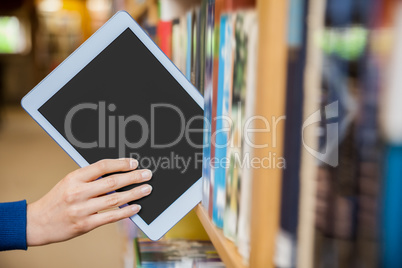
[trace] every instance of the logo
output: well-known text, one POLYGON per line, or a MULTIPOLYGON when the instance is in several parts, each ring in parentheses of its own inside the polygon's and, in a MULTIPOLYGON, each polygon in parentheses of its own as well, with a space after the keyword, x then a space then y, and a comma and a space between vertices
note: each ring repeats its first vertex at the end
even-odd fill
MULTIPOLYGON (((322 121, 321 109, 312 114, 307 118, 303 124, 302 129, 302 140, 304 148, 313 156, 320 161, 334 167, 338 166, 338 156, 339 134, 339 123, 327 123, 325 131, 326 135, 325 144, 324 148, 320 148, 318 152, 312 148, 305 143, 304 134, 304 130, 311 125, 322 121)), ((330 119, 338 118, 339 114, 338 107, 338 100, 325 106, 324 122, 330 121, 330 119)))

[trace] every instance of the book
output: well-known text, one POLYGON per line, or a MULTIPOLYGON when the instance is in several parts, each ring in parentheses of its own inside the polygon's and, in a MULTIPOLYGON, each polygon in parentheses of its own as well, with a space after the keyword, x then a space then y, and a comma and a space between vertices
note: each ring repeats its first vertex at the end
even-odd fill
POLYGON ((181 32, 180 25, 181 21, 179 18, 175 18, 177 19, 172 20, 172 37, 171 42, 172 40, 171 49, 171 58, 172 62, 176 65, 176 67, 182 71, 181 66, 181 61, 182 51, 180 39, 181 39, 181 32))
MULTIPOLYGON (((212 50, 213 65, 212 85, 212 116, 213 120, 211 124, 212 126, 211 138, 212 154, 215 158, 216 144, 216 133, 218 101, 218 86, 219 66, 219 62, 220 36, 219 38, 220 32, 220 19, 224 4, 224 0, 215 0, 214 17, 214 24, 212 28, 213 39, 212 50)), ((212 176, 215 177, 215 164, 212 164, 212 176)), ((212 193, 213 197, 213 201, 215 199, 214 193, 212 193)), ((215 206, 214 205, 212 209, 213 211, 215 206)))
MULTIPOLYGON (((237 225, 238 215, 238 192, 239 174, 239 170, 236 161, 240 154, 240 151, 238 147, 233 147, 229 146, 227 150, 229 165, 226 175, 226 188, 224 217, 223 228, 223 232, 226 237, 232 241, 236 242, 237 225)), ((236 125, 232 121, 232 126, 231 130, 233 132, 231 140, 236 141, 240 139, 238 132, 234 132, 236 125)), ((238 107, 234 106, 236 107, 232 107, 232 113, 238 113, 238 107)))
POLYGON ((241 172, 241 176, 239 200, 238 231, 237 229, 237 242, 238 250, 247 265, 249 264, 250 249, 250 229, 251 207, 252 185, 252 169, 251 162, 253 146, 254 142, 253 135, 246 130, 254 128, 253 123, 249 124, 248 121, 253 119, 256 99, 256 73, 258 57, 257 58, 258 35, 258 24, 256 10, 250 10, 245 13, 243 30, 245 34, 247 55, 246 60, 245 82, 243 92, 245 89, 244 102, 244 107, 243 132, 244 134, 241 146, 242 146, 242 159, 245 164, 243 166, 241 172))
POLYGON ((186 16, 187 24, 186 22, 187 29, 186 38, 187 36, 186 47, 186 77, 190 82, 191 80, 191 70, 193 55, 192 57, 193 47, 193 26, 194 12, 195 11, 191 10, 187 12, 186 16))
POLYGON ((228 12, 231 12, 243 9, 251 8, 255 7, 256 3, 256 1, 254 0, 225 0, 225 5, 224 9, 228 12))
POLYGON ((180 28, 179 32, 180 32, 179 46, 181 51, 180 56, 178 60, 179 64, 179 68, 185 76, 187 72, 186 68, 187 64, 187 43, 188 39, 187 34, 188 27, 187 26, 187 14, 185 14, 180 17, 179 29, 180 28))
POLYGON ((172 23, 172 61, 183 74, 186 74, 186 65, 187 43, 187 19, 185 15, 173 20, 172 23))
POLYGON ((203 145, 203 154, 202 183, 203 187, 202 203, 205 208, 207 212, 210 207, 210 199, 211 179, 211 137, 211 111, 212 99, 211 92, 207 91, 204 96, 204 110, 203 145))
POLYGON ((138 260, 137 265, 138 268, 153 267, 225 267, 214 247, 210 241, 189 240, 181 239, 171 239, 155 241, 151 241, 147 239, 136 239, 134 243, 135 243, 136 256, 138 260))
POLYGON ((383 202, 382 223, 381 230, 383 231, 381 240, 382 244, 381 254, 380 267, 399 267, 402 263, 402 257, 399 251, 401 244, 402 246, 400 224, 402 219, 399 206, 401 201, 400 192, 402 189, 402 184, 400 179, 402 174, 402 167, 401 163, 402 155, 402 146, 394 144, 390 144, 386 147, 384 159, 385 162, 383 172, 384 180, 384 196, 382 202, 383 202))
POLYGON ((172 55, 172 21, 165 21, 161 20, 158 22, 157 29, 157 38, 158 42, 157 43, 161 50, 171 59, 172 55))
POLYGON ((208 0, 207 3, 205 34, 205 59, 204 82, 204 90, 205 94, 209 94, 209 113, 210 117, 208 118, 210 126, 210 135, 209 139, 210 145, 210 159, 209 164, 210 168, 208 176, 209 176, 209 192, 208 213, 211 219, 212 218, 213 204, 214 173, 213 171, 214 167, 211 163, 211 159, 214 159, 215 155, 215 147, 212 141, 212 135, 215 131, 216 126, 215 121, 216 106, 214 106, 214 99, 213 76, 213 61, 214 31, 214 26, 215 0, 208 0))
POLYGON ((223 231, 225 235, 231 240, 236 241, 237 239, 239 204, 239 198, 241 186, 241 181, 242 169, 244 165, 242 150, 243 136, 242 132, 243 128, 246 90, 245 85, 245 78, 247 66, 247 33, 248 29, 245 28, 245 21, 246 11, 237 11, 233 19, 234 27, 234 52, 233 75, 232 103, 230 116, 232 123, 229 139, 228 157, 230 161, 227 178, 226 197, 226 206, 223 231))
POLYGON ((202 0, 197 16, 196 27, 197 28, 196 33, 196 42, 195 40, 196 45, 195 66, 195 80, 194 84, 197 89, 204 95, 205 64, 205 36, 206 22, 207 6, 208 0, 202 0))
POLYGON ((316 202, 315 204, 316 182, 317 172, 316 159, 309 153, 308 149, 318 150, 318 128, 317 124, 308 124, 312 121, 311 116, 319 109, 319 105, 321 86, 322 51, 317 45, 315 33, 323 31, 324 23, 325 5, 325 1, 317 0, 309 0, 308 6, 309 22, 307 30, 307 48, 303 95, 308 97, 303 98, 303 112, 302 139, 303 147, 301 147, 300 188, 299 214, 297 236, 298 245, 297 248, 297 267, 313 267, 314 259, 314 248, 315 210, 316 202))
POLYGON ((215 175, 214 200, 213 215, 213 221, 218 228, 223 228, 223 221, 226 203, 226 178, 228 166, 227 161, 227 150, 229 138, 230 127, 230 123, 229 119, 231 102, 233 66, 233 29, 232 18, 230 14, 222 14, 220 20, 220 27, 219 58, 219 62, 217 98, 217 106, 215 140, 215 159, 216 161, 214 169, 215 175))
MULTIPOLYGON (((385 33, 389 33, 387 29, 393 28, 392 35, 396 37, 394 38, 392 48, 388 46, 389 50, 379 50, 378 43, 372 44, 377 46, 376 53, 377 65, 380 67, 384 66, 383 60, 384 55, 388 55, 388 59, 386 71, 377 73, 377 80, 378 91, 376 100, 380 100, 379 113, 379 121, 380 129, 385 144, 383 151, 382 160, 370 164, 382 163, 380 169, 382 181, 380 182, 382 186, 380 194, 380 224, 378 229, 380 233, 379 262, 379 267, 397 267, 402 265, 402 257, 398 250, 402 243, 400 226, 402 219, 399 206, 401 201, 400 191, 401 187, 401 164, 402 150, 401 143, 400 104, 398 104, 398 99, 401 94, 400 87, 402 65, 401 64, 402 55, 400 47, 402 43, 402 39, 400 35, 402 32, 402 6, 400 2, 396 1, 384 1, 377 5, 380 7, 375 14, 376 22, 373 29, 385 33)), ((385 42, 386 36, 379 35, 379 41, 385 42)), ((370 95, 371 99, 377 95, 370 95)), ((370 172, 371 178, 373 172, 370 172)))
POLYGON ((286 97, 286 108, 285 112, 286 116, 285 126, 284 157, 286 160, 286 167, 283 171, 282 178, 281 208, 280 213, 280 226, 277 236, 275 258, 275 263, 277 267, 296 267, 297 253, 297 235, 299 208, 300 172, 301 150, 302 143, 300 134, 302 129, 303 99, 304 96, 303 91, 305 64, 307 15, 307 1, 303 0, 291 0, 289 3, 288 20, 288 34, 287 41, 288 51, 286 97))
POLYGON ((213 118, 212 117, 212 68, 212 53, 211 48, 213 40, 211 33, 213 25, 213 8, 214 2, 206 0, 202 2, 200 17, 200 29, 201 33, 199 51, 199 56, 198 61, 200 65, 199 67, 198 80, 196 82, 204 93, 204 117, 203 162, 203 204, 211 217, 212 215, 213 197, 212 193, 213 185, 213 179, 211 169, 212 150, 211 139, 211 131, 213 118))
POLYGON ((207 87, 204 92, 204 125, 203 130, 204 128, 203 139, 203 170, 202 174, 203 186, 203 196, 202 203, 208 212, 212 206, 212 199, 211 201, 212 196, 210 192, 213 186, 211 179, 211 133, 212 111, 212 87, 207 87))
POLYGON ((171 21, 175 19, 179 18, 184 15, 187 11, 193 8, 199 4, 199 0, 188 0, 184 1, 168 0, 160 0, 158 1, 159 5, 159 16, 161 20, 166 21, 171 21))
POLYGON ((190 82, 199 90, 200 90, 196 82, 196 72, 198 71, 197 64, 199 64, 199 60, 196 59, 199 58, 199 46, 198 42, 199 38, 199 26, 200 6, 196 6, 192 12, 192 39, 191 43, 192 45, 191 57, 191 61, 190 82))

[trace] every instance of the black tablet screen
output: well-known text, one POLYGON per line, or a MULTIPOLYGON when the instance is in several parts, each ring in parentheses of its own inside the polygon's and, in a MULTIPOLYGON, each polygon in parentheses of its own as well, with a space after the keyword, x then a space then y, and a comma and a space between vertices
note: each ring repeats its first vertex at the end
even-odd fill
POLYGON ((128 28, 41 107, 39 111, 72 145, 91 164, 101 159, 110 158, 133 157, 138 160, 141 168, 148 168, 154 171, 153 177, 149 183, 153 186, 153 192, 147 197, 135 202, 143 206, 139 214, 148 225, 201 177, 202 161, 202 145, 203 111, 192 98, 133 33, 129 28, 128 28))

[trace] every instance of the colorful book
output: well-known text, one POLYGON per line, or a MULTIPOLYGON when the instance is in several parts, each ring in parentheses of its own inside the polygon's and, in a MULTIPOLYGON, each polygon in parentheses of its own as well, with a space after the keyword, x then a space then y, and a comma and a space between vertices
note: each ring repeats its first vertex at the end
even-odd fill
MULTIPOLYGON (((252 186, 252 168, 250 164, 253 149, 251 144, 254 142, 252 134, 243 131, 244 135, 242 142, 242 159, 245 164, 242 168, 241 173, 239 209, 237 239, 238 250, 247 265, 249 263, 250 249, 250 230, 251 208, 252 186)), ((245 82, 244 86, 245 90, 244 112, 243 129, 248 128, 253 128, 253 125, 247 125, 246 122, 254 116, 254 110, 256 98, 256 81, 257 63, 258 59, 257 55, 258 39, 258 24, 256 10, 250 10, 245 13, 243 29, 245 33, 246 44, 247 50, 245 78, 245 82)))
MULTIPOLYGON (((401 92, 402 51, 400 47, 402 43, 402 4, 398 1, 384 1, 381 5, 377 15, 377 29, 382 30, 391 28, 389 22, 393 21, 394 34, 395 38, 393 48, 390 52, 386 78, 385 87, 379 89, 382 96, 382 104, 380 114, 381 129, 383 134, 386 145, 383 160, 382 174, 383 178, 381 196, 381 216, 380 229, 381 236, 380 266, 385 268, 402 266, 402 257, 400 250, 402 243, 402 233, 400 228, 402 221, 402 210, 400 210, 402 182, 401 178, 402 174, 402 167, 401 163, 402 155, 402 149, 401 107, 399 101, 402 95, 401 92), (391 14, 396 17, 393 20, 390 18, 391 14), (396 9, 395 13, 389 12, 396 9)), ((380 60, 382 51, 377 51, 380 60)))
POLYGON ((235 46, 234 51, 233 77, 232 103, 230 116, 232 123, 229 142, 228 158, 230 159, 229 170, 227 178, 226 197, 226 206, 223 231, 225 235, 235 242, 237 238, 239 205, 239 198, 241 186, 241 181, 242 169, 244 165, 242 150, 243 135, 242 134, 244 118, 245 102, 246 91, 245 84, 245 77, 247 65, 247 29, 244 28, 245 18, 245 11, 240 11, 236 13, 233 21, 234 25, 234 42, 235 46))
MULTIPOLYGON (((212 159, 216 159, 215 150, 216 152, 216 136, 217 114, 218 88, 219 62, 219 33, 220 17, 224 2, 224 0, 217 0, 214 4, 214 22, 208 25, 210 35, 212 40, 210 49, 209 56, 212 60, 212 79, 211 83, 212 89, 212 111, 211 134, 211 153, 212 159)), ((210 209, 209 212, 212 220, 214 218, 215 202, 215 196, 214 192, 215 184, 215 163, 211 164, 211 178, 212 182, 210 190, 210 199, 213 205, 210 209)))
POLYGON ((226 164, 225 160, 227 156, 227 149, 229 140, 230 126, 229 118, 230 114, 233 74, 233 29, 232 16, 229 14, 222 14, 220 21, 220 38, 218 84, 217 104, 216 127, 216 135, 215 152, 216 164, 214 169, 215 173, 214 201, 213 216, 213 221, 219 228, 223 228, 223 222, 226 204, 226 179, 228 167, 226 164))
POLYGON ((136 239, 134 248, 137 259, 137 267, 140 268, 153 267, 151 268, 162 267, 166 268, 171 267, 225 267, 221 260, 212 243, 209 241, 187 240, 183 239, 171 239, 155 241, 151 241, 146 239, 136 239))
MULTIPOLYGON (((207 211, 212 216, 213 195, 211 193, 211 189, 213 189, 213 180, 211 172, 211 159, 213 158, 211 148, 211 126, 213 118, 212 117, 212 53, 210 47, 212 45, 211 26, 206 25, 204 31, 205 38, 201 41, 205 41, 201 46, 204 51, 203 54, 206 57, 200 56, 200 61, 203 62, 206 69, 201 72, 202 67, 200 65, 200 71, 199 75, 206 75, 202 80, 202 84, 204 93, 204 118, 203 161, 203 204, 207 211)), ((205 7, 205 23, 210 24, 209 17, 214 21, 210 14, 212 8, 208 2, 205 7)))
MULTIPOLYGON (((215 109, 214 105, 213 82, 213 55, 214 35, 213 37, 214 29, 214 14, 215 0, 208 0, 207 5, 206 17, 205 38, 205 59, 204 82, 204 97, 208 94, 209 102, 209 116, 210 134, 209 140, 210 144, 210 160, 215 158, 215 147, 212 141, 212 137, 215 130, 215 109)), ((214 175, 213 168, 214 168, 211 164, 209 161, 210 168, 209 173, 209 192, 208 213, 211 219, 212 218, 213 202, 214 175)))
MULTIPOLYGON (((227 150, 229 165, 226 175, 226 184, 225 207, 223 227, 223 232, 226 237, 232 241, 236 242, 237 225, 238 217, 238 209, 239 169, 236 162, 240 155, 240 147, 229 146, 227 150)), ((232 118, 231 136, 232 136, 230 140, 236 142, 240 140, 239 133, 236 129, 238 121, 233 122, 232 118)), ((231 107, 232 115, 238 112, 238 106, 231 107)))
POLYGON ((208 212, 209 207, 210 197, 210 188, 211 180, 210 182, 211 166, 211 122, 211 116, 212 96, 210 91, 206 91, 204 95, 204 117, 203 148, 203 158, 202 179, 203 191, 202 200, 202 204, 208 212))

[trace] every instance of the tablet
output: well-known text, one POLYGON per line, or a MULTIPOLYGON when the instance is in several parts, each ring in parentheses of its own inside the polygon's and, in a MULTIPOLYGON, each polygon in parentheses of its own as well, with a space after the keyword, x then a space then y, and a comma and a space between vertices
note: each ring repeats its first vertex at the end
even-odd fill
MULTIPOLYGON (((22 106, 43 129, 82 167, 106 158, 133 157, 139 161, 139 168, 150 168, 153 172, 153 177, 149 183, 153 188, 152 194, 133 203, 142 205, 141 211, 130 219, 151 239, 156 240, 162 236, 193 208, 202 198, 202 188, 203 98, 197 90, 154 43, 128 13, 120 11, 83 44, 22 99, 22 106)), ((134 186, 130 186, 120 190, 126 190, 134 186)))

